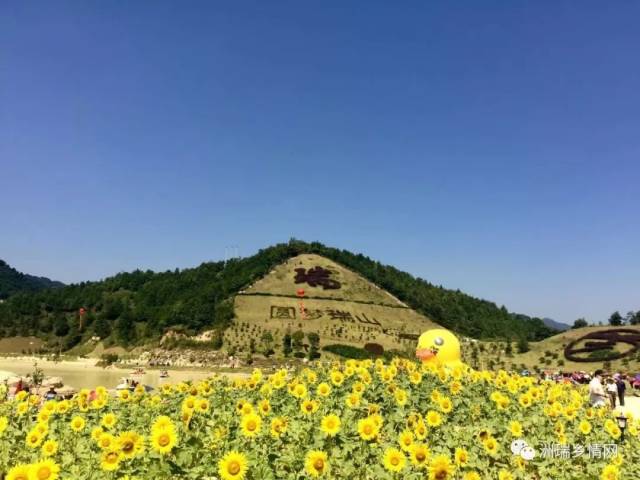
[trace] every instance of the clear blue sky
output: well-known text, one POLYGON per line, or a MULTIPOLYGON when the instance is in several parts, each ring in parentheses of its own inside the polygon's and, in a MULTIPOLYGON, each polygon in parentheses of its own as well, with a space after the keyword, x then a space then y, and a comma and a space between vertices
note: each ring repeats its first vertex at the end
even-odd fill
POLYGON ((7 1, 0 8, 0 256, 20 270, 69 282, 101 278, 123 270, 185 267, 224 257, 226 245, 238 244, 242 255, 294 237, 360 252, 440 284, 492 300, 514 311, 570 322, 583 315, 590 321, 605 320, 613 310, 640 310, 640 4, 634 2, 401 2, 206 2, 118 1, 37 2, 7 1))

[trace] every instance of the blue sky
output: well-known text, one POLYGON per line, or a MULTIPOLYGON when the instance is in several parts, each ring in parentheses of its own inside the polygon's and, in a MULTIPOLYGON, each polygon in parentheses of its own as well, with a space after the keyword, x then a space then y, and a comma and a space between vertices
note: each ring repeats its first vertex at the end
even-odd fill
POLYGON ((582 315, 597 323, 615 310, 640 309, 640 28, 640 5, 632 2, 403 2, 401 7, 395 2, 6 2, 0 6, 0 257, 21 270, 70 282, 101 278, 123 270, 186 267, 225 256, 225 245, 238 245, 242 256, 294 236, 360 252, 437 283, 503 304, 511 310, 571 322, 582 315))

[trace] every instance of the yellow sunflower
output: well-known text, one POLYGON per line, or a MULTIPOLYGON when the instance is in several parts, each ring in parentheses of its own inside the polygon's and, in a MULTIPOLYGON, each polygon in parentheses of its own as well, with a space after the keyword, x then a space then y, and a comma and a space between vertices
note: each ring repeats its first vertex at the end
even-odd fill
POLYGON ((313 477, 319 477, 326 473, 329 469, 329 464, 327 460, 327 454, 322 451, 314 450, 309 452, 308 452, 305 458, 305 469, 307 473, 313 477))
POLYGON ((286 430, 287 424, 286 419, 280 417, 276 417, 271 422, 271 435, 276 438, 280 437, 286 430))
POLYGON ((319 406, 319 402, 318 402, 314 400, 309 400, 307 399, 302 402, 300 406, 300 409, 302 413, 308 415, 314 413, 318 410, 319 406))
POLYGON ((36 430, 35 429, 30 431, 27 435, 25 440, 27 445, 32 448, 34 448, 39 447, 42 442, 43 438, 42 434, 36 430))
POLYGON ((6 480, 29 480, 29 474, 31 469, 31 465, 20 464, 10 468, 6 477, 6 480))
POLYGON ((266 416, 267 415, 271 412, 271 405, 268 399, 262 399, 258 404, 258 409, 261 414, 266 416))
POLYGON ((6 429, 8 425, 8 420, 6 416, 0 416, 0 434, 2 434, 6 429))
POLYGON ((428 460, 430 456, 430 451, 428 447, 424 444, 419 443, 415 443, 411 446, 410 453, 410 459, 412 464, 417 467, 422 468, 426 468, 428 465, 428 460))
POLYGON ((151 439, 151 444, 153 449, 158 452, 162 454, 168 454, 173 449, 177 442, 177 435, 173 429, 166 429, 164 430, 157 430, 152 432, 151 439))
POLYGON ((601 480, 618 480, 619 476, 619 470, 617 466, 610 464, 606 466, 605 466, 601 474, 601 480))
POLYGON ((129 459, 132 458, 144 450, 144 438, 137 433, 133 431, 127 431, 122 433, 118 436, 117 443, 120 450, 122 454, 123 458, 129 459))
POLYGON ((414 438, 413 433, 409 430, 405 430, 400 433, 398 438, 398 442, 400 446, 403 451, 410 451, 413 444, 414 438))
POLYGON ((323 382, 319 384, 316 390, 318 395, 321 396, 325 397, 331 394, 331 386, 328 384, 323 382))
POLYGON ((441 415, 437 412, 432 410, 427 411, 426 420, 429 427, 437 427, 442 424, 442 419, 441 415))
POLYGON ((55 455, 58 449, 58 442, 52 439, 49 439, 43 443, 41 450, 42 450, 42 454, 46 457, 55 455))
POLYGON ((503 469, 499 471, 498 476, 498 480, 514 480, 514 478, 512 474, 508 471, 503 469))
POLYGON ((112 471, 116 470, 119 466, 121 458, 121 454, 118 450, 109 449, 111 450, 106 450, 102 452, 101 459, 101 468, 106 471, 112 471))
POLYGON ((399 472, 405 468, 406 462, 406 458, 403 453, 399 450, 395 448, 387 448, 384 453, 383 458, 383 464, 386 469, 393 472, 399 472))
POLYGON ((113 428, 113 427, 116 423, 118 421, 118 417, 116 417, 114 413, 108 412, 110 413, 105 413, 100 421, 100 423, 103 427, 108 428, 113 428))
POLYGON ((71 429, 75 432, 79 432, 85 428, 86 422, 84 418, 80 416, 74 416, 70 423, 71 429))
POLYGON ((379 430, 377 425, 374 419, 370 417, 358 420, 357 430, 360 436, 363 440, 373 440, 377 435, 379 430))
POLYGON ((520 438, 523 434, 523 429, 522 424, 518 421, 513 420, 509 424, 509 430, 512 436, 520 438))
POLYGON ((341 420, 336 414, 330 414, 322 418, 320 428, 325 435, 333 437, 340 431, 341 425, 341 420))
POLYGON ((483 445, 487 453, 488 453, 493 456, 497 455, 498 448, 498 444, 495 438, 490 436, 491 437, 487 437, 483 442, 483 445))
POLYGON ((455 464, 458 466, 464 466, 468 463, 469 457, 469 455, 466 449, 462 448, 456 448, 455 453, 454 460, 455 458, 455 464))
POLYGON ((582 420, 579 424, 578 428, 580 432, 584 435, 588 435, 591 432, 592 428, 591 424, 586 420, 582 420))
POLYGON ((105 450, 115 448, 116 440, 114 436, 112 434, 104 432, 105 433, 102 433, 98 439, 97 443, 99 447, 103 450, 105 450))
POLYGON ((245 455, 236 451, 229 451, 218 463, 218 472, 222 480, 244 480, 248 468, 248 461, 245 455))
POLYGON ((31 466, 29 476, 30 480, 57 480, 60 469, 59 465, 50 459, 45 459, 38 462, 31 466))
POLYGON ((166 416, 167 415, 163 415, 157 417, 152 425, 152 431, 174 430, 175 428, 174 424, 170 417, 166 416))
POLYGON ((429 465, 428 470, 428 475, 429 480, 444 480, 449 479, 453 475, 454 471, 454 467, 451 463, 448 457, 444 455, 438 455, 432 459, 429 465))
POLYGON ((260 433, 261 426, 262 422, 262 418, 258 415, 252 413, 248 415, 242 417, 241 423, 241 427, 243 435, 250 438, 254 437, 260 433))

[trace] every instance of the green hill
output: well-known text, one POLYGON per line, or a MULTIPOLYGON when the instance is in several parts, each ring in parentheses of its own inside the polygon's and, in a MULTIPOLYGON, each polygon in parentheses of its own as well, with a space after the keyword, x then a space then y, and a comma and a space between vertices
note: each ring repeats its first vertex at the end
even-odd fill
MULTIPOLYGON (((235 312, 237 301, 256 282, 290 259, 303 254, 314 254, 349 270, 375 287, 375 291, 368 287, 369 294, 363 299, 351 298, 362 305, 379 303, 390 296, 428 321, 442 325, 466 336, 485 339, 525 337, 530 340, 539 340, 554 333, 540 320, 513 314, 489 301, 475 298, 456 290, 449 290, 377 262, 363 255, 328 247, 316 242, 310 243, 293 240, 261 250, 252 256, 227 262, 208 262, 194 268, 162 272, 140 271, 119 274, 101 281, 80 283, 53 290, 15 294, 0 305, 0 334, 5 337, 34 335, 46 339, 50 347, 67 349, 94 335, 122 345, 141 344, 161 337, 169 328, 191 334, 213 329, 221 334, 231 326, 243 323, 242 311, 235 312), (235 320, 234 313, 241 314, 235 320)), ((291 285, 291 293, 281 292, 295 299, 295 286, 291 285)))
POLYGON ((34 292, 49 288, 55 288, 65 286, 61 282, 53 281, 47 278, 34 276, 22 273, 13 268, 4 261, 0 259, 0 299, 6 299, 11 295, 20 292, 34 292))

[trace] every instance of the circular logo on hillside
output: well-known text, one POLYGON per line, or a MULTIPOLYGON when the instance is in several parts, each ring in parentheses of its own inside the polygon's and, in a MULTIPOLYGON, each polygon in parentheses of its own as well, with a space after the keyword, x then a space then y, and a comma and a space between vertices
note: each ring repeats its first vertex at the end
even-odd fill
POLYGON ((623 328, 611 329, 591 332, 571 342, 565 347, 564 354, 568 360, 576 362, 589 362, 613 360, 623 358, 636 352, 640 346, 640 331, 623 328))

